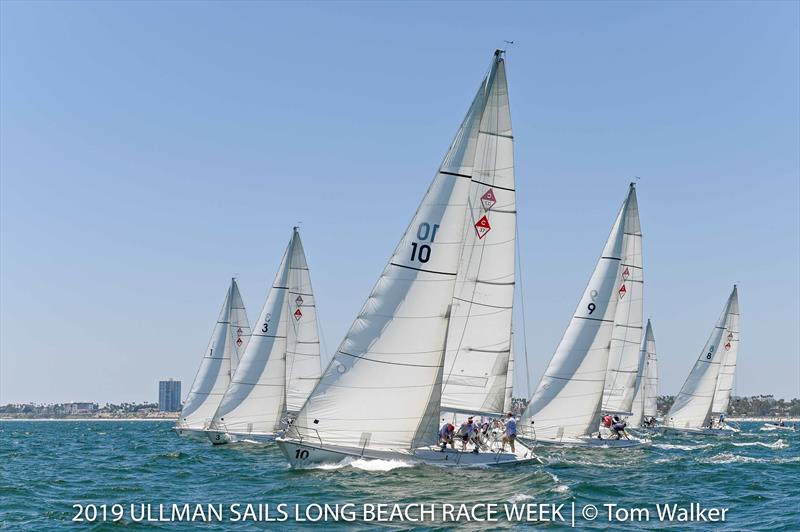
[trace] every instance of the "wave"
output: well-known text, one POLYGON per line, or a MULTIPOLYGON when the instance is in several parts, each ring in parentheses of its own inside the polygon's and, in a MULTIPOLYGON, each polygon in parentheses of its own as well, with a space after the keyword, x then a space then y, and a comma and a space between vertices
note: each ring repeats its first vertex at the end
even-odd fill
POLYGON ((661 449, 670 450, 682 450, 686 451, 702 449, 707 448, 712 446, 712 444, 708 444, 690 445, 668 444, 653 444, 652 447, 661 449))
POLYGON ((717 464, 742 463, 770 463, 779 464, 800 462, 800 456, 785 458, 769 459, 771 458, 760 458, 738 455, 731 453, 721 453, 703 461, 703 462, 717 464))
POLYGON ((514 504, 525 501, 534 499, 534 496, 526 494, 516 494, 509 498, 508 501, 509 503, 514 504))
POLYGON ((385 472, 400 468, 406 468, 415 467, 414 463, 408 462, 401 460, 364 459, 360 458, 346 458, 338 463, 330 464, 321 464, 308 466, 307 469, 334 470, 350 467, 364 471, 379 472, 385 472))
POLYGON ((782 439, 778 439, 778 440, 772 443, 754 442, 747 442, 741 443, 733 442, 732 445, 739 447, 746 447, 759 446, 772 449, 783 449, 789 447, 782 439))

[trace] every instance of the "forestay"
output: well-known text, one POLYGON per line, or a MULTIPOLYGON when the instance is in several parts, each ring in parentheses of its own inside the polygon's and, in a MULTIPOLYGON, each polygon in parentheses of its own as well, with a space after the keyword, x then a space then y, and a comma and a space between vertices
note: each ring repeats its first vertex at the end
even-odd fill
POLYGON ((739 344, 739 317, 738 290, 735 284, 731 296, 731 306, 729 310, 723 346, 724 363, 721 367, 716 386, 712 408, 712 413, 719 414, 727 413, 735 377, 739 344))
POLYGON ((435 177, 385 269, 292 427, 295 436, 324 444, 386 450, 410 449, 436 443, 441 400, 444 351, 451 304, 464 238, 464 223, 479 134, 488 96, 493 93, 503 59, 498 53, 489 73, 484 80, 435 177))
POLYGON ((700 428, 709 421, 720 369, 725 357, 725 350, 720 348, 726 341, 728 319, 731 311, 735 311, 738 317, 738 306, 736 286, 727 301, 725 306, 700 355, 667 415, 667 422, 668 426, 679 428, 700 428))
POLYGON ((459 262, 447 339, 442 398, 442 408, 448 411, 471 413, 498 413, 503 411, 510 353, 512 309, 514 296, 516 216, 513 141, 506 74, 504 63, 499 61, 478 132, 472 181, 470 185, 468 211, 464 228, 464 244, 459 262))
POLYGON ((232 279, 226 295, 210 341, 181 413, 179 426, 190 429, 203 430, 210 423, 228 385, 239 361, 240 353, 243 353, 250 338, 250 328, 243 302, 235 279, 232 279))
POLYGON ((619 274, 620 281, 617 290, 618 301, 615 314, 609 353, 609 359, 604 388, 602 412, 630 414, 636 389, 636 381, 639 370, 640 352, 643 324, 643 269, 642 236, 636 194, 632 186, 628 201, 628 213, 626 217, 619 274))
POLYGON ((643 419, 657 416, 657 391, 658 383, 656 347, 651 323, 648 319, 640 355, 640 368, 636 384, 636 392, 632 406, 632 414, 627 420, 630 427, 639 427, 643 419))
POLYGON ((522 418, 519 426, 524 436, 532 437, 534 429, 536 439, 560 441, 565 438, 574 438, 589 434, 597 428, 608 362, 609 348, 621 283, 620 272, 623 239, 634 189, 631 184, 628 195, 622 205, 593 273, 575 312, 522 418))

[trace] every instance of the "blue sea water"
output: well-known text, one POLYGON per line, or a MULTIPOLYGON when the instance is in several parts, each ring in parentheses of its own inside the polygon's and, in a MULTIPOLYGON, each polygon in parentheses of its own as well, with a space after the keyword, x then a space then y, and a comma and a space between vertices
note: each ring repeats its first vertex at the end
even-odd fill
POLYGON ((339 522, 315 523, 295 521, 292 514, 287 522, 230 522, 229 504, 285 504, 306 509, 308 504, 419 503, 565 504, 580 509, 591 503, 602 511, 596 520, 575 519, 579 528, 701 530, 800 530, 800 432, 762 431, 760 423, 742 423, 742 434, 727 438, 652 434, 650 447, 634 450, 588 450, 543 448, 538 451, 547 464, 518 466, 502 469, 449 469, 392 462, 354 462, 344 466, 291 471, 275 445, 248 443, 214 447, 207 443, 178 437, 170 431, 171 422, 147 421, 1 421, 0 426, 0 528, 14 531, 74 530, 297 530, 320 526, 345 530, 402 529, 422 528, 428 530, 518 528, 567 529, 571 523, 472 522, 392 523, 339 522), (133 522, 130 509, 150 504, 155 518, 160 504, 170 507, 174 503, 222 504, 226 514, 223 522, 133 522), (655 515, 655 503, 695 504, 729 508, 725 523, 663 523, 655 515), (649 508, 652 514, 649 522, 607 522, 603 505, 611 502, 625 508, 649 508), (74 523, 74 504, 108 505, 108 522, 74 523), (112 504, 123 504, 124 518, 113 523, 112 504))

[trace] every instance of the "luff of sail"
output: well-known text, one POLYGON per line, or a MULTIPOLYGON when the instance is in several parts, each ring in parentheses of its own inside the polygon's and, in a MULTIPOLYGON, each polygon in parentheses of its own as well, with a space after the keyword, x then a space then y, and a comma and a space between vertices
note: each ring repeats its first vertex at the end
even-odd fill
POLYGON ((321 373, 320 350, 320 341, 316 302, 311 282, 310 271, 298 230, 294 228, 293 242, 288 277, 288 294, 289 316, 287 328, 286 367, 286 410, 291 414, 298 412, 319 380, 321 373))
POLYGON ((276 431, 285 411, 286 356, 288 308, 287 302, 289 265, 295 240, 294 234, 280 263, 278 271, 244 354, 227 390, 215 414, 211 425, 213 429, 233 434, 270 434, 276 431))
POLYGON ((606 413, 630 413, 636 389, 635 385, 639 369, 640 354, 643 326, 643 267, 642 236, 635 188, 631 187, 628 203, 628 212, 625 223, 622 250, 622 259, 620 263, 617 293, 618 300, 614 320, 609 353, 609 360, 604 389, 602 411, 606 413))
POLYGON ((574 314, 553 356, 517 427, 523 435, 532 438, 555 441, 575 438, 589 434, 597 428, 608 362, 609 346, 617 303, 619 286, 618 282, 624 233, 630 198, 635 188, 631 185, 627 196, 620 209, 593 273, 574 314))
POLYGON ((720 369, 712 406, 712 414, 723 414, 727 412, 734 383, 739 344, 739 318, 738 289, 735 284, 731 296, 731 308, 729 309, 723 346, 724 354, 724 362, 720 369))
POLYGON ((209 424, 228 386, 240 356, 250 339, 250 328, 241 296, 236 281, 232 279, 228 289, 216 324, 212 336, 192 385, 186 401, 182 409, 178 426, 185 429, 202 430, 209 424))
POLYGON ((503 408, 503 413, 511 412, 513 397, 514 363, 514 355, 513 338, 512 338, 506 378, 505 390, 503 408))
POLYGON ((712 407, 718 378, 724 357, 724 349, 720 349, 725 339, 729 312, 734 308, 738 312, 738 302, 736 298, 736 287, 729 297, 709 337, 694 366, 682 387, 667 415, 667 425, 672 427, 698 429, 708 422, 712 407))
POLYGON ((657 413, 656 403, 657 397, 657 365, 655 341, 650 320, 648 320, 641 349, 640 370, 636 384, 636 393, 632 405, 632 414, 628 419, 628 426, 635 428, 640 426, 644 418, 656 417, 657 413))
POLYGON ((455 287, 447 339, 442 397, 442 408, 447 411, 471 413, 498 413, 503 410, 510 352, 512 311, 514 297, 516 216, 513 138, 505 66, 501 60, 497 66, 479 128, 464 232, 465 236, 455 287))
POLYGON ((436 443, 440 405, 444 351, 452 298, 464 236, 464 222, 481 119, 503 58, 497 54, 434 179, 387 265, 316 387, 299 413, 288 434, 330 445, 387 450, 410 449, 436 443))

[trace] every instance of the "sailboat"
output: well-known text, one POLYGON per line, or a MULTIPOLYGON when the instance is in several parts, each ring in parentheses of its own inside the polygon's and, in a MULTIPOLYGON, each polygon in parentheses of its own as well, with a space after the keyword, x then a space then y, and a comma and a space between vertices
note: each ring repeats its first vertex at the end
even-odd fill
MULTIPOLYGON (((341 461, 346 458, 391 459, 453 466, 500 465, 532 461, 535 455, 524 445, 517 444, 515 452, 498 448, 479 453, 437 448, 438 428, 450 321, 463 317, 464 309, 454 307, 455 287, 467 274, 460 272, 473 241, 491 237, 496 228, 513 223, 508 215, 479 207, 475 202, 485 196, 492 207, 513 210, 513 187, 496 187, 507 170, 496 166, 495 160, 508 159, 513 143, 508 107, 508 95, 503 51, 496 51, 489 70, 425 196, 367 300, 293 424, 276 442, 293 467, 341 461)), ((504 367, 498 389, 492 396, 502 408, 505 394, 506 371, 504 367)), ((489 282, 507 283, 507 264, 503 264, 497 279, 480 277, 481 286, 489 282)), ((502 337, 492 349, 509 351, 509 338, 502 337)), ((476 245, 473 251, 490 254, 494 251, 476 245)), ((479 269, 482 277, 489 270, 479 269)))
MULTIPOLYGON (((552 358, 519 423, 519 439, 529 444, 560 444, 582 446, 629 447, 641 445, 641 440, 600 438, 598 427, 608 374, 611 347, 628 340, 624 332, 615 337, 619 303, 632 292, 641 294, 641 270, 633 260, 638 253, 640 265, 641 247, 625 248, 626 236, 641 235, 635 185, 631 183, 626 197, 619 211, 597 264, 575 312, 552 358)), ((620 386, 619 391, 629 392, 620 386)))
POLYGON ((206 430, 231 380, 231 376, 235 371, 241 356, 249 342, 251 331, 244 306, 235 277, 229 285, 217 322, 184 406, 174 430, 179 435, 204 439, 206 430))
POLYGON ((657 403, 658 377, 656 348, 651 321, 648 319, 640 355, 640 367, 637 379, 636 388, 632 409, 632 415, 628 417, 628 426, 632 428, 650 427, 654 425, 657 415, 657 403))
POLYGON ((206 436, 215 444, 246 440, 261 442, 271 441, 284 430, 291 417, 299 410, 318 381, 321 373, 319 334, 315 301, 307 262, 297 226, 295 227, 275 278, 248 345, 206 432, 206 436))
POLYGON ((715 408, 723 412, 727 409, 733 382, 739 338, 739 314, 738 291, 735 285, 716 323, 706 344, 666 417, 665 431, 698 434, 729 435, 739 430, 724 423, 714 424, 715 408))

